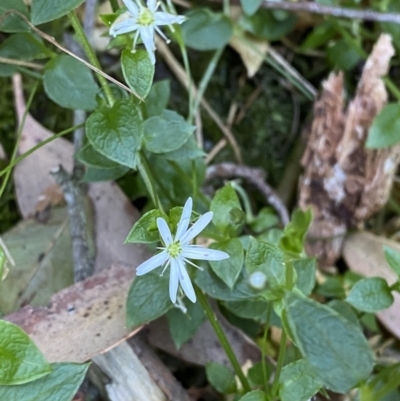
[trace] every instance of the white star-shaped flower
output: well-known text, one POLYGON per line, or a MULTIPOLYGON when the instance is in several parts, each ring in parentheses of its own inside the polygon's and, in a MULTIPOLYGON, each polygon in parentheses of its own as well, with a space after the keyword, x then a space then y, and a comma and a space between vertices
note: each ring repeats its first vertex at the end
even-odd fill
POLYGON ((135 49, 138 37, 140 36, 151 60, 152 64, 155 64, 155 58, 154 54, 155 50, 155 45, 154 41, 155 31, 167 41, 168 41, 166 37, 158 27, 165 25, 180 24, 185 21, 185 17, 172 14, 166 12, 158 11, 159 3, 155 0, 147 0, 147 7, 144 7, 140 2, 140 0, 136 3, 132 0, 123 0, 124 3, 128 10, 119 16, 110 27, 110 34, 114 37, 118 35, 136 31, 133 44, 133 49, 135 49))
POLYGON ((176 303, 179 284, 188 298, 193 302, 196 302, 196 297, 194 289, 184 264, 188 263, 198 267, 187 259, 214 261, 223 260, 229 258, 228 254, 222 251, 205 248, 197 245, 191 245, 190 241, 200 233, 212 220, 213 212, 208 212, 203 215, 189 228, 190 219, 192 211, 192 198, 189 198, 185 203, 181 217, 177 227, 178 228, 174 239, 166 222, 163 218, 157 218, 157 226, 164 245, 161 252, 155 255, 137 267, 136 272, 138 276, 145 274, 160 266, 164 266, 162 273, 170 266, 169 294, 172 302, 176 303))

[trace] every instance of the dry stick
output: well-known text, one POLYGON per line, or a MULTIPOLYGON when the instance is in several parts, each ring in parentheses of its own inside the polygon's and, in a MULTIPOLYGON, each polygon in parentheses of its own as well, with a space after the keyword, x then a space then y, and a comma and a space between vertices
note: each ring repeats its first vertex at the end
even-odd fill
MULTIPOLYGON (((383 22, 390 22, 400 24, 400 13, 383 13, 370 10, 361 10, 355 9, 324 5, 314 2, 307 2, 303 1, 299 2, 279 1, 272 1, 264 0, 260 7, 268 9, 278 9, 295 12, 305 12, 322 15, 329 15, 340 18, 344 18, 364 20, 383 22)), ((221 3, 223 0, 211 0, 212 2, 221 3)), ((239 5, 239 0, 235 0, 231 2, 239 5)))
MULTIPOLYGON (((182 85, 187 89, 189 89, 189 81, 186 73, 183 68, 177 60, 169 49, 167 45, 157 35, 156 40, 156 45, 157 49, 163 57, 165 61, 176 76, 182 85)), ((212 120, 213 120, 223 133, 232 147, 236 158, 239 163, 243 163, 240 149, 233 134, 223 122, 218 115, 204 98, 201 100, 201 104, 212 120)), ((197 96, 197 89, 193 83, 191 83, 191 87, 195 96, 197 96)))
POLYGON ((285 227, 289 222, 289 214, 284 204, 275 192, 265 181, 265 173, 262 169, 247 167, 249 166, 238 165, 231 163, 222 163, 220 164, 213 165, 207 168, 206 176, 206 180, 210 180, 214 178, 227 178, 238 177, 244 179, 257 188, 271 206, 273 206, 279 215, 282 223, 285 227))
POLYGON ((41 70, 45 67, 43 65, 35 63, 28 62, 20 60, 9 58, 0 57, 0 63, 8 64, 26 67, 32 68, 34 69, 41 70))
POLYGON ((102 76, 109 81, 122 88, 128 92, 132 94, 140 100, 143 101, 145 100, 135 92, 125 85, 115 79, 81 58, 77 56, 57 42, 54 38, 46 34, 37 28, 21 13, 16 10, 9 10, 0 16, 0 24, 9 14, 16 14, 26 22, 32 30, 45 40, 52 44, 59 49, 65 53, 76 59, 98 74, 102 76))

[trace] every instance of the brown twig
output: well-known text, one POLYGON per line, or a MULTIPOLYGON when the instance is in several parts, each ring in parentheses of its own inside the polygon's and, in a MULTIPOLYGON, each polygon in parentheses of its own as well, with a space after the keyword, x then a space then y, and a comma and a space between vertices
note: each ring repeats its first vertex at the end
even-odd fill
POLYGON ((43 32, 33 25, 23 14, 16 10, 9 10, 0 16, 0 24, 9 14, 16 14, 36 33, 45 40, 52 44, 59 49, 82 63, 95 72, 111 82, 137 97, 139 100, 143 101, 145 100, 135 92, 128 87, 107 74, 102 71, 83 59, 79 57, 64 47, 60 44, 52 37, 43 32))
MULTIPOLYGON (((163 40, 156 36, 156 45, 157 49, 161 54, 168 65, 182 85, 187 89, 191 88, 195 97, 197 95, 197 89, 193 82, 189 83, 189 80, 185 71, 163 40)), ((212 108, 208 102, 203 98, 201 101, 201 105, 225 136, 230 144, 234 152, 236 158, 239 163, 243 163, 240 149, 234 136, 227 126, 223 122, 216 112, 212 108)))
MULTIPOLYGON (((322 15, 328 15, 340 18, 344 18, 383 22, 390 22, 400 24, 400 13, 386 13, 369 10, 363 10, 348 8, 324 5, 314 2, 310 2, 302 1, 298 2, 280 1, 272 1, 264 0, 261 7, 268 9, 279 9, 291 12, 305 12, 322 15)), ((239 4, 239 0, 233 0, 232 4, 239 4)), ((210 0, 221 4, 222 0, 210 0)))
POLYGON ((45 67, 43 65, 35 63, 28 62, 26 61, 8 58, 2 57, 0 57, 0 63, 1 63, 20 66, 27 67, 39 70, 41 70, 45 67))
POLYGON ((265 174, 264 170, 241 165, 237 165, 232 163, 222 163, 207 167, 206 180, 210 180, 214 178, 227 178, 238 177, 244 179, 257 188, 269 204, 274 207, 280 217, 282 224, 286 226, 289 222, 289 214, 284 204, 275 192, 265 181, 265 174))

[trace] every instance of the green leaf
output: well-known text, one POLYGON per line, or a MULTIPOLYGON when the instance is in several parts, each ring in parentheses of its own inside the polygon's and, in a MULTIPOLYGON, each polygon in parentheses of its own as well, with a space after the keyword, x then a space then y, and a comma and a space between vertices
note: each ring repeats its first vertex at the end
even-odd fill
POLYGON ((270 289, 277 291, 280 294, 286 283, 286 269, 283 260, 283 255, 279 248, 269 243, 259 241, 251 236, 250 240, 250 244, 246 254, 245 264, 248 272, 250 274, 257 271, 264 273, 267 278, 267 284, 270 289))
POLYGON ((143 276, 139 276, 134 279, 128 293, 126 308, 127 308, 127 326, 137 326, 151 321, 165 314, 173 305, 169 296, 169 275, 160 276, 160 273, 148 273, 143 276))
POLYGON ((0 386, 0 400, 15 401, 70 401, 78 391, 80 385, 85 377, 89 364, 59 363, 51 364, 52 372, 46 376, 25 384, 12 386, 0 386))
POLYGON ((263 0, 241 0, 241 5, 245 14, 249 16, 253 15, 259 8, 263 0))
POLYGON ((214 213, 212 221, 215 226, 227 237, 233 237, 239 232, 245 220, 245 216, 242 210, 238 196, 231 184, 224 185, 224 187, 217 191, 210 205, 210 210, 214 213))
POLYGON ((144 145, 148 151, 156 154, 170 152, 178 149, 187 141, 194 131, 195 127, 187 123, 182 116, 173 111, 165 110, 158 116, 151 117, 145 121, 143 125, 144 133, 144 145))
POLYGON ((345 393, 370 376, 374 365, 372 353, 368 343, 359 328, 330 308, 294 292, 287 295, 285 314, 288 329, 301 353, 321 380, 324 386, 333 391, 345 393))
POLYGON ((347 71, 350 70, 357 65, 357 64, 361 59, 362 55, 359 54, 358 50, 344 39, 337 41, 331 45, 327 47, 327 54, 328 60, 333 69, 335 68, 347 71))
POLYGON ((231 288, 234 286, 242 269, 244 260, 244 250, 240 240, 236 238, 233 238, 229 240, 221 243, 215 243, 211 244, 210 248, 220 250, 226 252, 230 257, 227 259, 219 261, 210 261, 210 265, 215 274, 219 277, 231 288))
POLYGON ((303 211, 298 209, 293 213, 291 221, 287 225, 284 230, 284 232, 280 240, 280 248, 289 253, 297 255, 303 253, 303 246, 305 235, 312 220, 312 214, 311 210, 303 211))
POLYGON ((278 40, 290 32, 294 28, 297 18, 291 14, 287 14, 284 19, 277 18, 275 13, 269 10, 261 9, 254 15, 250 16, 243 15, 239 20, 239 24, 244 30, 264 39, 271 41, 278 40))
POLYGON ((167 316, 168 321, 171 334, 176 347, 178 349, 191 338, 192 338, 203 321, 204 319, 204 312, 199 302, 196 303, 188 302, 186 304, 187 312, 183 313, 180 309, 174 308, 168 311, 167 316))
POLYGON ((148 95, 152 85, 154 75, 155 67, 151 62, 146 50, 136 50, 133 54, 130 50, 126 49, 122 51, 121 60, 121 66, 124 78, 128 86, 141 97, 144 98, 148 95))
POLYGON ((278 225, 280 221, 273 208, 269 207, 263 207, 260 211, 256 217, 249 225, 252 231, 258 234, 271 228, 278 225))
POLYGON ((195 282, 202 290, 213 298, 226 301, 230 301, 248 299, 252 299, 258 295, 259 291, 254 290, 249 284, 248 280, 248 276, 245 270, 243 269, 233 289, 231 289, 218 277, 215 274, 210 268, 206 267, 205 266, 204 271, 197 272, 195 282))
MULTIPOLYGON (((30 30, 29 26, 16 14, 9 14, 5 19, 0 22, 0 31, 5 32, 17 32, 26 31, 30 30)), ((17 10, 29 19, 29 13, 28 9, 23 0, 1 0, 0 5, 0 16, 9 10, 17 10)))
POLYGON ((359 323, 357 315, 353 307, 346 302, 341 300, 333 300, 328 303, 328 306, 337 312, 342 316, 348 320, 350 322, 357 326, 361 329, 360 323, 359 323))
POLYGON ((265 401, 267 400, 266 395, 263 391, 259 390, 253 390, 255 391, 251 391, 239 399, 238 401, 265 401))
POLYGON ((281 401, 308 401, 312 396, 316 394, 322 385, 321 381, 317 378, 315 373, 307 360, 301 359, 297 361, 286 365, 282 370, 279 380, 280 385, 279 396, 281 397, 281 401))
POLYGON ((162 81, 155 82, 151 88, 146 99, 145 105, 148 117, 157 116, 161 114, 163 110, 167 107, 169 101, 170 95, 170 80, 160 80, 162 81))
POLYGON ((111 160, 104 156, 100 153, 96 151, 90 143, 88 143, 82 148, 80 150, 75 156, 80 162, 88 166, 93 167, 99 169, 114 169, 118 167, 122 167, 126 169, 124 166, 121 166, 117 163, 111 160))
POLYGON ((86 123, 86 133, 90 142, 96 150, 108 158, 122 165, 135 169, 137 165, 138 157, 138 152, 140 151, 143 129, 140 115, 134 102, 128 99, 117 100, 111 108, 105 107, 96 110, 88 119, 86 123))
POLYGON ((232 23, 229 18, 221 13, 215 13, 208 9, 204 8, 197 8, 186 14, 187 19, 181 26, 184 41, 187 46, 197 50, 214 50, 222 48, 228 44, 233 32, 232 23))
MULTIPOLYGON (((0 320, 0 385, 8 386, 26 383, 47 375, 51 372, 51 368, 39 350, 24 331, 17 326, 7 321, 0 320)), ((5 400, 8 398, 0 398, 5 400)))
POLYGON ((60 55, 47 63, 43 79, 44 87, 47 95, 56 103, 63 107, 71 109, 92 110, 97 106, 96 96, 99 89, 89 69, 79 61, 67 55, 60 55))
MULTIPOLYGON (((266 382, 264 376, 264 368, 262 362, 259 362, 252 365, 248 371, 247 377, 251 386, 254 387, 264 386, 265 382, 266 382)), ((265 364, 266 374, 267 381, 271 374, 271 364, 265 364)))
POLYGON ((368 137, 366 143, 366 147, 372 149, 378 149, 392 146, 400 141, 400 104, 394 103, 385 105, 385 106, 375 118, 369 130, 368 137))
POLYGON ((267 301, 263 300, 240 300, 236 301, 227 301, 222 304, 230 311, 237 316, 244 318, 250 319, 251 318, 255 319, 265 314, 266 314, 268 305, 267 301))
POLYGON ((32 0, 32 23, 35 25, 43 24, 43 23, 54 20, 60 17, 65 15, 70 12, 76 8, 84 2, 84 0, 32 0))
POLYGON ((370 278, 365 278, 357 282, 352 288, 346 299, 347 302, 357 309, 366 312, 374 312, 385 309, 391 306, 394 300, 392 293, 385 279, 378 277, 372 277, 370 278))
POLYGON ((168 217, 164 213, 157 209, 154 209, 144 214, 134 225, 126 238, 125 243, 151 243, 160 241, 160 235, 157 226, 157 218, 161 217, 168 221, 168 217))
POLYGON ((384 252, 385 258, 389 265, 395 272, 400 278, 400 252, 394 249, 387 246, 384 247, 384 252))
POLYGON ((299 290, 306 296, 310 295, 315 285, 316 267, 316 260, 313 258, 305 258, 303 259, 298 259, 293 262, 293 266, 296 272, 297 276, 297 280, 296 285, 299 290))
POLYGON ((95 182, 114 181, 126 174, 129 170, 127 166, 118 165, 117 167, 104 169, 100 168, 88 167, 85 172, 84 176, 82 180, 84 182, 90 183, 95 182))
MULTIPOLYGON (((25 32, 12 35, 2 42, 0 46, 0 57, 28 61, 35 59, 47 58, 51 52, 47 50, 40 38, 33 34, 25 32)), ((0 76, 10 76, 18 70, 18 66, 8 64, 0 63, 0 76)))
POLYGON ((236 387, 235 376, 233 372, 227 367, 217 363, 211 362, 206 365, 206 373, 208 382, 219 392, 224 394, 228 394, 232 393, 236 391, 236 387))
POLYGON ((199 148, 193 135, 181 146, 181 147, 171 152, 163 153, 163 157, 168 160, 174 161, 179 160, 192 160, 196 159, 200 157, 205 157, 206 155, 203 150, 199 148))

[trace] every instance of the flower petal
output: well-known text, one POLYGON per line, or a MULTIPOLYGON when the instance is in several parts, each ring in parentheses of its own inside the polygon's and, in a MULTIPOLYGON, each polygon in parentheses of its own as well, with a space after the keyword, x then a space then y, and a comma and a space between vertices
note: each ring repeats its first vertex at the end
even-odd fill
POLYGON ((154 13, 155 25, 168 25, 177 24, 181 24, 187 19, 183 16, 175 15, 168 13, 159 11, 154 13))
POLYGON ((148 53, 152 64, 155 64, 155 57, 154 53, 155 49, 154 40, 154 27, 152 26, 142 26, 140 30, 140 32, 141 38, 146 49, 148 53))
POLYGON ((136 19, 130 17, 128 13, 126 13, 127 15, 122 14, 120 17, 118 17, 110 27, 110 35, 114 36, 131 32, 139 28, 139 27, 136 23, 136 19))
POLYGON ((199 218, 191 228, 184 234, 180 240, 183 245, 186 244, 199 234, 211 221, 213 216, 213 212, 207 212, 199 218))
POLYGON ((137 5, 136 5, 134 1, 130 0, 122 0, 125 5, 132 15, 132 16, 137 17, 138 17, 139 13, 139 9, 137 5))
POLYGON ((158 7, 157 2, 157 0, 147 0, 147 8, 153 13, 155 12, 158 7))
POLYGON ((178 289, 179 275, 179 267, 176 260, 171 258, 170 260, 171 264, 170 271, 169 292, 170 298, 173 303, 176 303, 177 293, 178 289))
POLYGON ((177 261, 179 269, 179 281, 182 288, 184 292, 191 302, 195 303, 196 301, 196 297, 194 289, 189 276, 185 267, 185 264, 183 260, 184 259, 178 258, 177 261))
POLYGON ((182 236, 186 231, 189 225, 192 211, 192 208, 193 202, 191 197, 189 197, 186 202, 184 206, 180 220, 177 227, 177 230, 175 238, 176 241, 179 241, 182 236))
POLYGON ((136 268, 136 275, 139 276, 143 275, 164 264, 168 259, 168 255, 167 251, 163 250, 162 252, 153 256, 149 259, 141 264, 136 268))
POLYGON ((185 245, 182 251, 181 256, 186 259, 204 260, 211 261, 217 261, 226 259, 230 257, 226 252, 221 251, 208 248, 201 247, 193 245, 185 245))
POLYGON ((166 246, 170 245, 173 241, 172 235, 169 228, 167 223, 166 223, 165 219, 159 217, 158 219, 157 217, 157 225, 158 229, 163 241, 165 246, 166 246))

